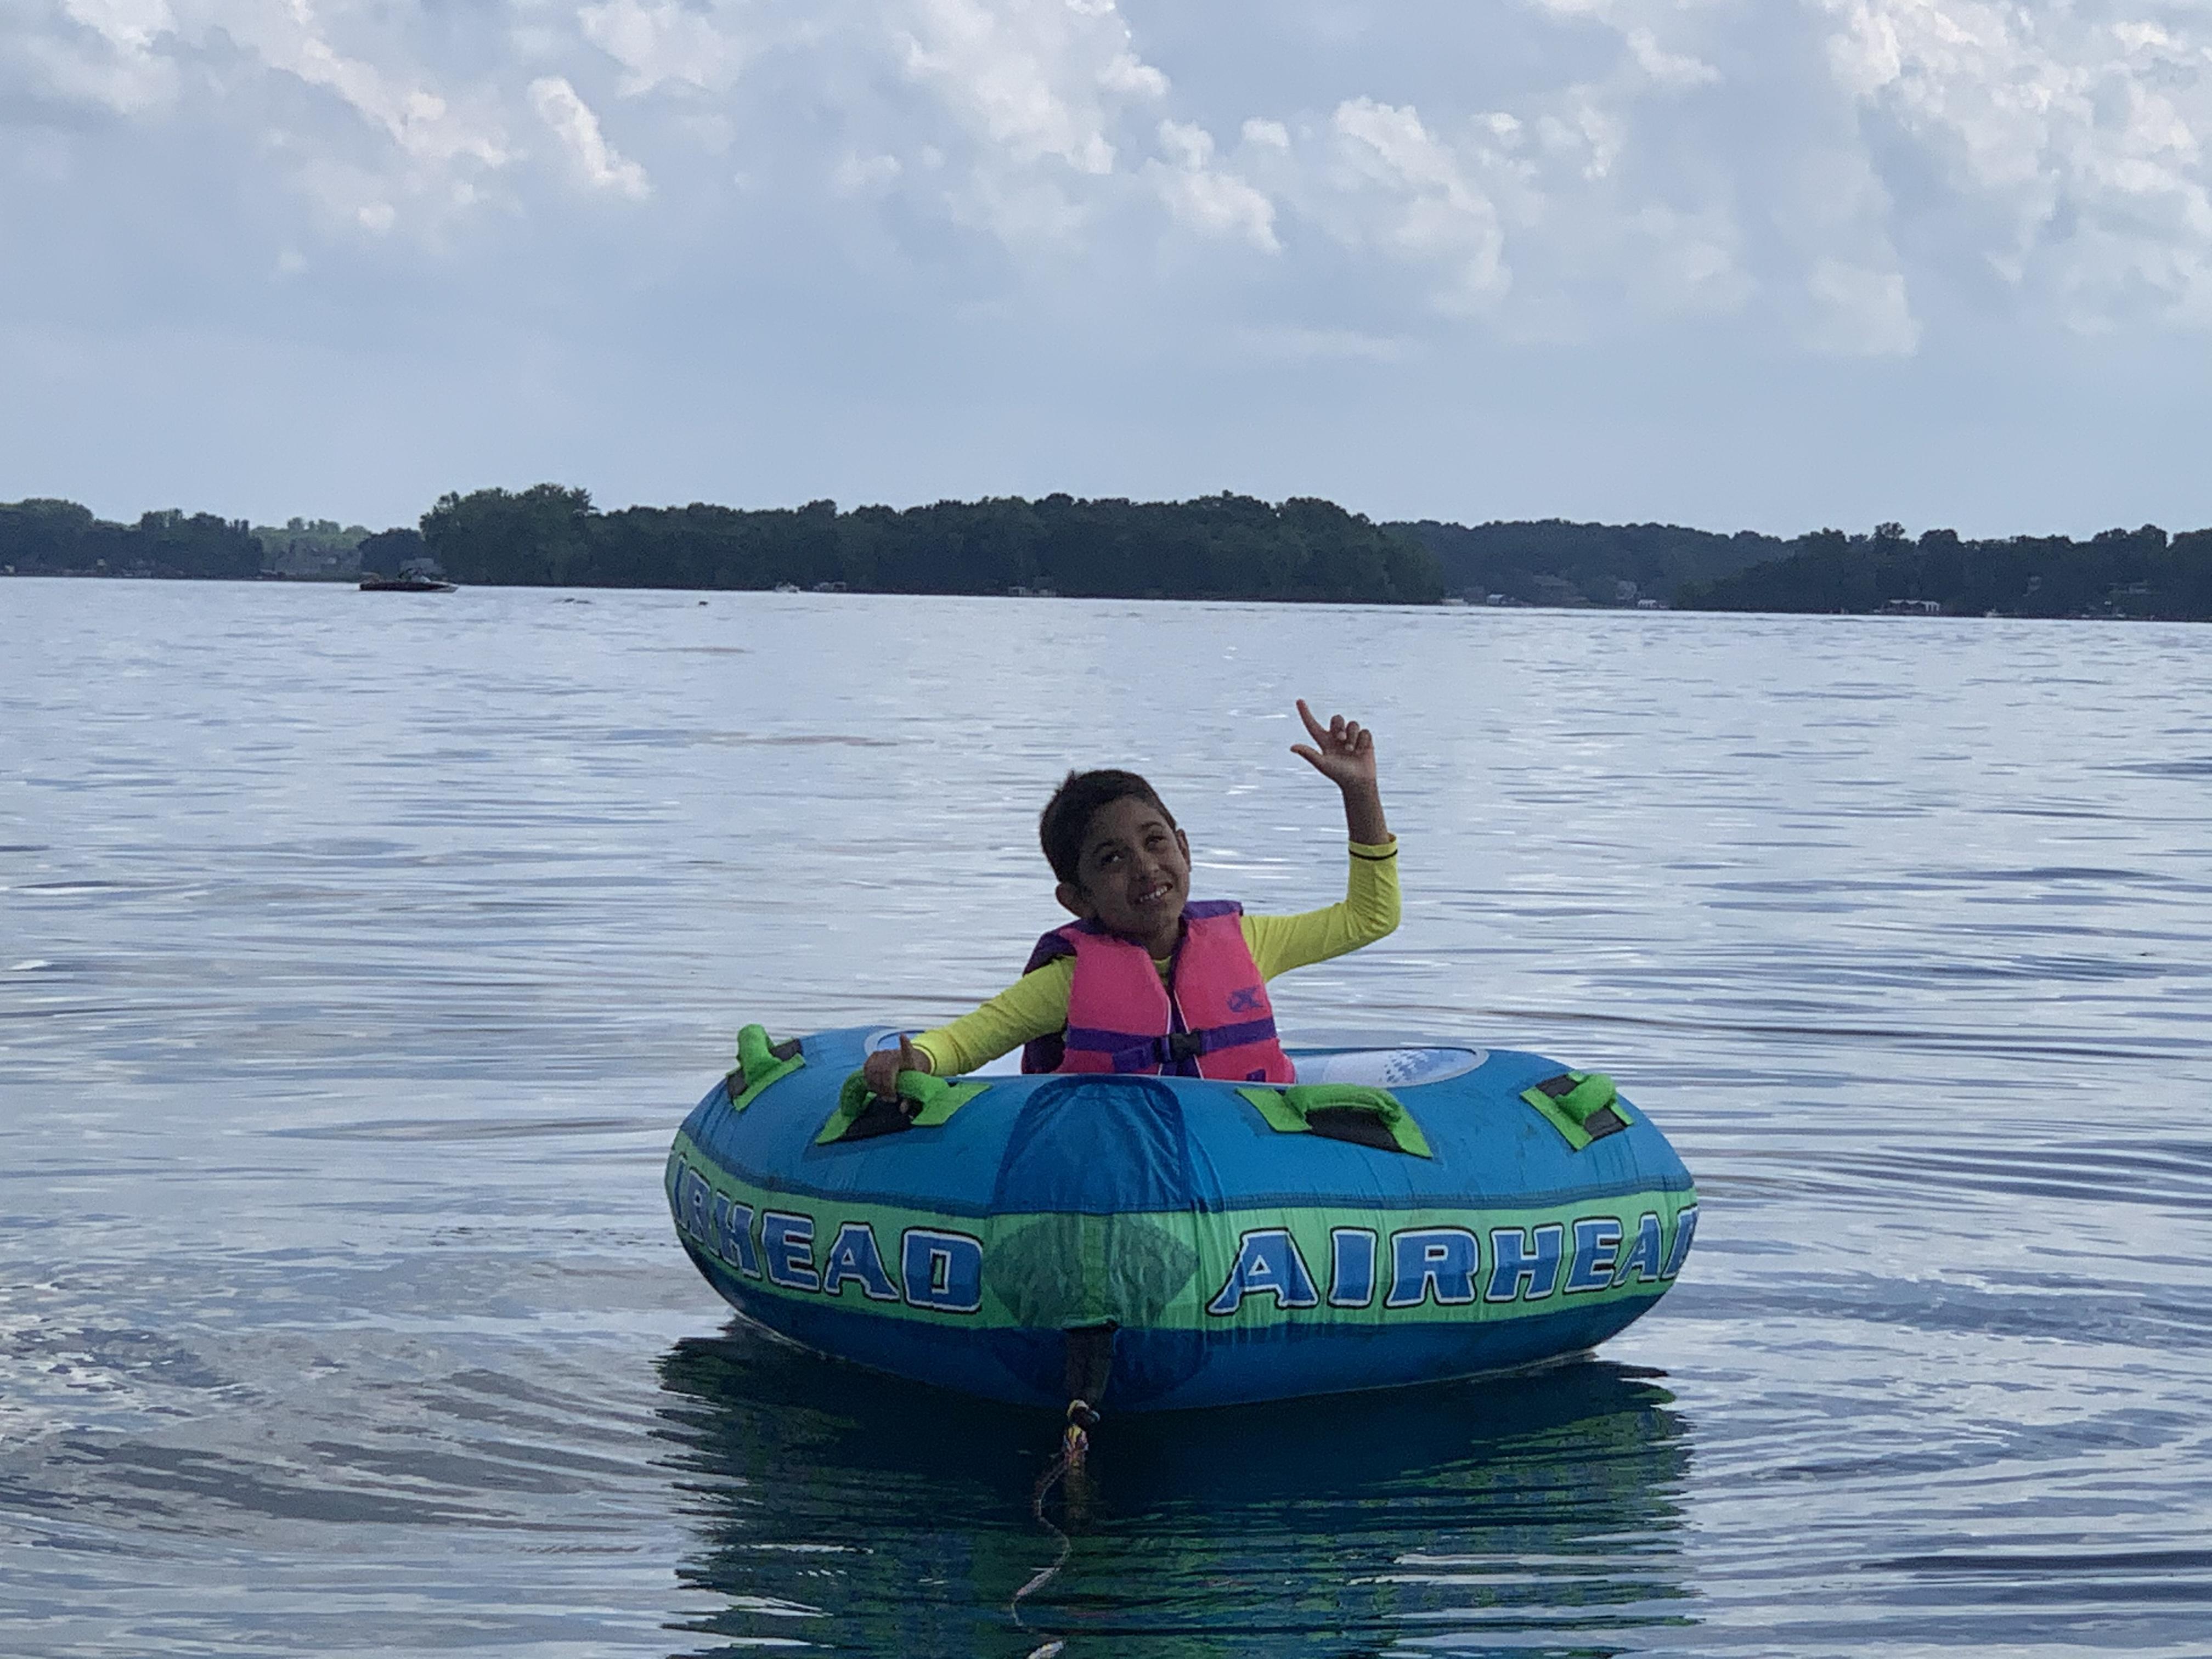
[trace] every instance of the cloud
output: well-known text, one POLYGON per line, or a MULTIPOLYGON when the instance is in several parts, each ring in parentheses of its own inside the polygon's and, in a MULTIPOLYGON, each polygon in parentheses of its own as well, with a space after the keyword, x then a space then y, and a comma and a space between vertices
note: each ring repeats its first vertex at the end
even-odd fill
MULTIPOLYGON (((1277 53, 1308 52, 1296 96, 1277 77, 1194 71, 1185 86, 1114 0, 852 0, 804 9, 762 0, 594 0, 571 9, 504 0, 450 14, 423 0, 29 0, 1 25, 0 119, 74 105, 186 145, 216 140, 285 179, 332 234, 409 236, 446 246, 461 222, 545 219, 569 181, 681 216, 690 236, 736 211, 726 154, 739 153, 750 202, 874 216, 880 232, 912 243, 938 227, 980 228, 1008 249, 1136 248, 1174 234, 1274 255, 1296 269, 1348 257, 1370 274, 1344 326, 1401 295, 1433 317, 1516 333, 1590 332, 1622 316, 1703 315, 1766 305, 1776 321, 1839 307, 1840 270, 1884 272, 1916 291, 1996 285, 2021 311, 2082 328, 2212 325, 2212 27, 2198 14, 2096 0, 1784 0, 1751 9, 1735 0, 1529 0, 1484 27, 1425 21, 1302 42, 1295 14, 1270 17, 1277 53), (1480 104, 1443 79, 1413 97, 1379 90, 1435 59, 1493 39, 1515 17, 1524 35, 1506 78, 1491 56, 1480 104), (1846 214, 1807 190, 1840 153, 1863 175, 1846 214)), ((1837 349, 1832 319, 1803 335, 1817 350, 1837 349)), ((1893 321, 1864 337, 1901 340, 1893 321)))
POLYGON ((528 90, 532 103, 542 120, 562 141, 586 180, 596 188, 609 190, 642 202, 653 192, 644 169, 621 156, 605 140, 598 118, 564 77, 549 76, 532 81, 528 90))
POLYGON ((850 155, 838 162, 832 174, 833 187, 842 195, 852 196, 883 191, 898 180, 904 172, 904 166, 896 156, 884 153, 864 156, 850 155))
POLYGON ((2158 363, 2212 326, 2212 10, 2170 0, 1519 0, 1490 8, 1207 6, 1146 0, 13 0, 0 15, 0 301, 27 331, 108 307, 106 326, 292 330, 272 355, 362 333, 545 331, 547 363, 583 352, 577 319, 622 335, 622 357, 773 400, 848 349, 845 381, 878 386, 910 353, 914 386, 985 386, 994 351, 1013 366, 989 396, 1153 363, 1157 396, 1208 407, 1196 362, 1218 343, 1238 374, 1296 362, 1317 374, 1402 374, 1486 353, 1709 354, 1715 342, 1808 373, 1918 373, 1978 342, 2003 341, 2005 362, 2056 361, 2087 337, 2158 363), (749 317, 774 317, 793 363, 771 373, 749 317))
POLYGON ((1822 349, 1846 356, 1909 356, 1919 347, 1920 329, 1907 303, 1905 280, 1901 273, 1851 266, 1832 258, 1823 258, 1807 281, 1808 291, 1820 311, 1813 337, 1822 349))
POLYGON ((870 196, 887 210, 981 230, 1016 256, 1068 254, 1134 200, 1164 198, 1139 186, 1142 163, 1133 168, 1124 157, 1148 149, 1170 81, 1137 51, 1129 24, 1110 0, 884 0, 844 9, 835 28, 790 42, 791 71, 803 75, 818 99, 826 88, 837 100, 831 119, 862 149, 902 161, 901 186, 870 196), (938 164, 914 165, 924 148, 940 158, 938 164))
POLYGON ((1336 217, 1346 234, 1402 259, 1433 268, 1443 279, 1433 297, 1448 312, 1478 312, 1498 299, 1510 285, 1498 212, 1458 149, 1430 132, 1416 110, 1360 97, 1339 105, 1331 119, 1338 202, 1350 210, 1336 217))
POLYGON ((23 44, 24 53, 42 71, 50 89, 64 98, 98 102, 121 114, 143 113, 164 107, 175 94, 176 74, 173 64, 155 52, 156 42, 174 31, 174 19, 164 0, 64 0, 60 11, 69 26, 33 34, 23 44))
POLYGON ((605 0, 604 3, 585 6, 576 14, 582 36, 625 68, 619 91, 630 97, 668 85, 705 93, 724 93, 735 83, 750 52, 741 32, 727 25, 732 8, 726 5, 690 6, 666 0, 648 5, 641 0, 605 0))
POLYGON ((1169 90, 1166 76, 1134 57, 1127 26, 1110 3, 1075 3, 1061 0, 915 0, 902 36, 909 75, 938 90, 948 106, 1020 163, 1056 159, 1079 174, 1103 175, 1114 171, 1117 150, 1108 134, 1116 104, 1158 100, 1169 90))
MULTIPOLYGON (((480 201, 480 182, 514 160, 495 99, 471 89, 456 103, 441 92, 435 73, 414 62, 374 27, 362 29, 367 8, 351 0, 317 8, 307 0, 60 0, 42 5, 12 38, 0 27, 0 66, 11 46, 35 71, 35 98, 64 106, 100 106, 126 122, 149 145, 252 138, 262 165, 281 173, 325 222, 379 232, 390 228, 402 202, 424 224, 441 222, 480 201), (355 50, 339 43, 349 31, 364 37, 355 50)), ((0 122, 23 121, 32 110, 15 108, 0 81, 0 122)))
POLYGON ((1145 167, 1176 219, 1206 234, 1235 237, 1269 254, 1282 249, 1274 232, 1274 206, 1267 196, 1240 176, 1215 167, 1213 138, 1202 127, 1165 120, 1158 127, 1161 147, 1171 158, 1168 162, 1149 161, 1145 167))
POLYGON ((1644 209, 1624 240, 1623 257, 1632 262, 1638 278, 1632 291, 1641 302, 1660 314, 1726 314, 1741 309, 1756 295, 1758 287, 1743 267, 1742 232, 1729 215, 1719 211, 1684 212, 1657 205, 1644 209))
POLYGON ((1723 78, 1718 70, 1692 56, 1668 52, 1659 45, 1654 33, 1647 27, 1634 27, 1626 32, 1625 38, 1638 68, 1652 81, 1663 86, 1685 88, 1717 82, 1723 78))
POLYGON ((2038 8, 1975 0, 1823 0, 1827 53, 1838 87, 1855 101, 1869 129, 1910 155, 1941 187, 1927 207, 1952 214, 1977 234, 1974 243, 1956 249, 2011 286, 2046 301, 2076 326, 2101 330, 2147 310, 2193 326, 2212 325, 2212 206, 2201 133, 2212 131, 2212 64, 2203 14, 2192 15, 2186 35, 2110 3, 2038 8))
POLYGON ((455 113, 442 97, 406 71, 390 75, 370 60, 342 53, 321 31, 306 0, 292 3, 246 5, 219 9, 222 29, 233 41, 257 53, 267 69, 333 92, 361 119, 382 131, 402 155, 432 167, 465 161, 497 168, 509 159, 498 132, 455 113))

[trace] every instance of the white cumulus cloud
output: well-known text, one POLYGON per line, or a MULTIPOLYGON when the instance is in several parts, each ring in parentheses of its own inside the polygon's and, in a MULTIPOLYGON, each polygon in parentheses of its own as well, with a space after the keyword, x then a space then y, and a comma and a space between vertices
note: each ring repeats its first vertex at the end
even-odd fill
POLYGON ((1339 105, 1331 119, 1341 231, 1397 257, 1432 269, 1440 279, 1433 295, 1440 308, 1453 312, 1480 311, 1502 297, 1512 282, 1504 258, 1504 236, 1497 207, 1462 152, 1429 131, 1416 109, 1358 97, 1339 105))
POLYGON ((644 169, 623 157, 605 141, 597 116, 564 77, 546 76, 532 82, 528 90, 532 106, 546 125, 560 138, 589 184, 642 202, 653 193, 644 169))
POLYGON ((2034 6, 1978 0, 1823 0, 1828 53, 1838 84, 1875 125, 1941 182, 1945 196, 1927 206, 1976 233, 1975 242, 1953 249, 2057 307, 2077 327, 2106 328, 2146 307, 2195 325, 2212 325, 2212 202, 2201 134, 2212 131, 2212 28, 2201 9, 2162 26, 2109 0, 2034 6))
POLYGON ((577 15, 583 37, 625 67, 619 90, 632 96, 671 83, 711 94, 727 90, 736 81, 750 53, 750 45, 727 6, 697 7, 668 0, 604 0, 604 3, 584 6, 577 15))
MULTIPOLYGON (((1999 341, 2004 362, 2081 362, 2106 345, 2152 368, 2187 361, 2212 325, 2212 6, 2179 0, 1522 0, 1483 7, 1214 6, 1140 0, 0 0, 0 367, 56 362, 58 319, 87 330, 81 361, 100 361, 121 325, 185 332, 216 314, 244 341, 290 317, 269 360, 300 362, 348 316, 389 340, 528 332, 513 296, 526 289, 558 317, 547 333, 571 350, 576 316, 634 329, 623 359, 768 374, 757 341, 740 357, 733 318, 774 316, 779 337, 862 355, 847 381, 895 380, 901 353, 960 350, 963 373, 928 362, 912 383, 939 392, 1002 349, 1023 396, 1156 358, 1168 401, 1209 408, 1202 345, 1316 374, 1419 373, 1455 354, 1741 352, 1798 374, 1922 375, 1999 341)), ((516 417, 600 403, 547 392, 516 417)), ((2167 422, 2185 428, 2198 411, 2176 392, 2167 422)), ((1093 431, 1087 452, 1118 455, 1128 446, 1093 431)), ((44 441, 19 421, 0 444, 44 441)))
POLYGON ((1054 158, 1082 174, 1102 175, 1114 171, 1117 152, 1109 133, 1118 103, 1158 100, 1168 91, 1166 76, 1134 58, 1127 25, 1110 3, 1078 4, 1060 0, 915 0, 904 33, 906 66, 915 78, 935 88, 960 114, 1021 162, 1054 158))
POLYGON ((1170 161, 1147 162, 1146 168, 1172 213, 1181 222, 1206 234, 1238 238, 1266 252, 1279 252, 1281 247, 1274 231, 1274 207, 1267 196, 1244 179, 1216 165, 1213 139, 1202 127, 1169 120, 1160 123, 1159 139, 1170 161))

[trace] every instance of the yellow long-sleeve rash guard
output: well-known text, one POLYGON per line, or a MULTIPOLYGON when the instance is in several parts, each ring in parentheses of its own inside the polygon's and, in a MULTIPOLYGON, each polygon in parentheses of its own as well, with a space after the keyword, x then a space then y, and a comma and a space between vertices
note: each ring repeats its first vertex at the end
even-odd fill
MULTIPOLYGON (((1381 845, 1350 844, 1346 896, 1340 903, 1297 915, 1244 915, 1240 918, 1243 937, 1263 980, 1352 951, 1388 936, 1399 924, 1401 909, 1396 842, 1381 845)), ((1060 957, 1030 973, 971 1012, 912 1039, 939 1076, 967 1073, 1038 1037, 1059 1032, 1066 1028, 1074 966, 1073 957, 1060 957)), ((1164 983, 1171 968, 1170 960, 1153 959, 1164 983)))

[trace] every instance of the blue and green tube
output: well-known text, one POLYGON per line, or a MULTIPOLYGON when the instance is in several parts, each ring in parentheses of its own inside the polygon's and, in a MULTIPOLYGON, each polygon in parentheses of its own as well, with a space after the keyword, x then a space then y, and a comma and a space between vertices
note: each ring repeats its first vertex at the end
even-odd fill
MULTIPOLYGON (((911 1099, 872 1102, 853 1075, 890 1032, 859 1027, 775 1042, 749 1027, 740 1066, 699 1102, 675 1138, 665 1182, 679 1238, 709 1283, 744 1316, 809 1348, 902 1376, 1001 1401, 1057 1408, 1068 1400, 1071 1332, 1111 1357, 1099 1406, 1114 1412, 1188 1408, 1430 1382, 1526 1366, 1595 1347, 1654 1305, 1683 1269, 1698 1213, 1692 1179, 1662 1135, 1600 1074, 1571 1071, 1534 1054, 1448 1045, 1403 1049, 1409 1081, 1304 1084, 1282 1090, 1182 1078, 1023 1075, 904 1079, 911 1099)), ((1291 1050, 1303 1078, 1358 1070, 1354 1050, 1291 1050)))

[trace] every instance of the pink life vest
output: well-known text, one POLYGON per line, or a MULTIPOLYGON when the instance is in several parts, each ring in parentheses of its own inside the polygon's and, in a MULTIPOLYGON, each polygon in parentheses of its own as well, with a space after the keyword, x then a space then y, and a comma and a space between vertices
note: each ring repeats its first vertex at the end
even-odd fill
POLYGON ((1075 957, 1066 1030, 1024 1047, 1024 1072, 1160 1073, 1286 1085, 1294 1080, 1294 1068, 1279 1045, 1267 990, 1241 931, 1241 906, 1228 901, 1187 904, 1181 936, 1165 986, 1147 951, 1088 921, 1075 921, 1042 936, 1024 970, 1025 974, 1063 955, 1075 957))

